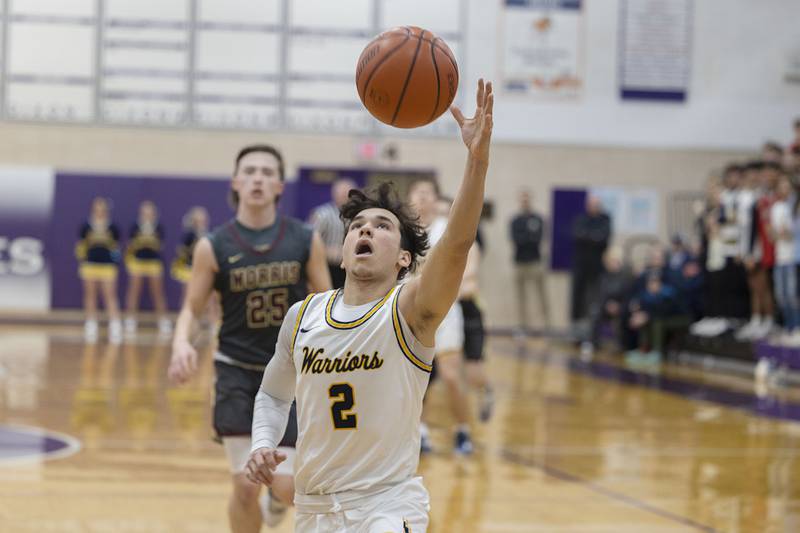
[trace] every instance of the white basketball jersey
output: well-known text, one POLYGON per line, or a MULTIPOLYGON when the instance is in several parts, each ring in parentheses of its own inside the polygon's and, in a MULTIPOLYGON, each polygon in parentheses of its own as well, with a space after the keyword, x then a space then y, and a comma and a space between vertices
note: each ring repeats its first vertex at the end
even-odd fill
POLYGON ((300 309, 294 331, 291 351, 296 371, 296 389, 298 425, 297 456, 295 467, 295 486, 298 494, 316 495, 353 491, 379 491, 413 477, 417 470, 420 448, 420 420, 423 398, 429 379, 434 352, 415 339, 398 309, 398 296, 402 290, 399 285, 357 319, 340 323, 335 316, 335 306, 342 296, 340 289, 310 296, 300 309))

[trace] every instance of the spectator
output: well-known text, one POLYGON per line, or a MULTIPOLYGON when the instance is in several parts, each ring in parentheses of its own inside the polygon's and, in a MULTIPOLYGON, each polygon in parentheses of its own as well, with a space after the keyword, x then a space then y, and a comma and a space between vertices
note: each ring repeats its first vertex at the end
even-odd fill
POLYGON ((771 229, 775 242, 775 265, 773 273, 775 296, 783 318, 784 335, 782 339, 785 344, 795 346, 800 346, 800 309, 798 309, 793 224, 792 208, 790 204, 790 196, 792 192, 792 186, 787 176, 783 175, 779 180, 776 190, 775 201, 771 209, 771 229))
POLYGON ((703 315, 703 293, 704 281, 703 272, 700 264, 694 256, 688 255, 679 270, 670 270, 667 283, 677 289, 681 299, 684 303, 692 322, 699 320, 703 315))
POLYGON ((737 332, 737 337, 743 340, 764 338, 773 328, 774 302, 768 273, 775 266, 775 246, 774 237, 770 229, 771 209, 775 199, 775 190, 781 167, 775 163, 763 163, 759 172, 760 186, 759 196, 754 205, 748 251, 744 261, 747 270, 751 299, 751 319, 744 329, 737 332))
POLYGON ((663 355, 667 339, 669 335, 688 326, 690 322, 690 318, 677 290, 673 287, 663 282, 660 276, 651 274, 647 278, 644 290, 638 294, 634 303, 630 321, 630 327, 640 331, 640 349, 628 353, 627 362, 633 365, 643 362, 650 364, 659 364, 663 355))
POLYGON ((628 345, 626 333, 627 325, 624 320, 627 316, 627 307, 634 288, 635 278, 629 266, 625 264, 622 251, 619 247, 610 247, 603 256, 604 271, 599 279, 597 296, 590 308, 589 316, 590 322, 590 338, 581 344, 581 353, 585 358, 589 358, 599 344, 603 324, 610 322, 613 328, 619 345, 624 347, 628 345))
POLYGON ((608 245, 611 234, 611 219, 602 209, 600 199, 593 195, 588 195, 586 202, 586 212, 578 216, 573 225, 572 232, 574 246, 572 260, 572 282, 571 317, 573 324, 587 316, 590 298, 595 289, 597 281, 603 271, 602 257, 608 245))
POLYGON ((350 190, 357 187, 354 181, 346 177, 339 178, 332 184, 331 191, 332 200, 315 208, 309 216, 309 222, 320 235, 326 248, 326 255, 333 288, 343 288, 345 273, 341 267, 342 255, 342 249, 345 233, 344 224, 340 218, 340 207, 347 201, 350 190))
POLYGON ((545 225, 543 217, 534 211, 532 207, 532 195, 527 191, 522 191, 519 198, 520 202, 520 211, 512 220, 510 227, 512 241, 514 246, 515 286, 520 332, 526 332, 531 324, 528 317, 528 286, 531 285, 536 290, 541 311, 544 329, 549 329, 551 324, 545 270, 542 259, 541 244, 544 238, 545 225))
POLYGON ((716 336, 728 329, 727 321, 723 318, 726 312, 723 304, 725 291, 724 274, 725 259, 722 240, 720 236, 720 221, 723 215, 720 186, 715 182, 710 182, 707 192, 707 203, 699 221, 702 242, 702 264, 706 281, 704 286, 703 305, 705 317, 691 326, 690 330, 693 334, 701 336, 716 336))

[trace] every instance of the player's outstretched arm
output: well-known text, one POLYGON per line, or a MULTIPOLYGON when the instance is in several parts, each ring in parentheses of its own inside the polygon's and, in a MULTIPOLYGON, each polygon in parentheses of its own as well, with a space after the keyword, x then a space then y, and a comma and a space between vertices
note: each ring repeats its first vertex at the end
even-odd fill
POLYGON ((211 242, 206 238, 201 238, 196 244, 193 254, 191 274, 187 287, 187 293, 177 320, 173 338, 172 354, 168 371, 169 379, 175 383, 184 383, 197 371, 197 352, 191 344, 189 339, 192 326, 197 317, 201 315, 205 309, 207 300, 213 289, 214 277, 218 269, 211 242))
POLYGON ((432 341, 436 329, 457 297, 469 251, 475 239, 483 204, 485 181, 489 162, 490 144, 493 122, 493 95, 491 82, 485 84, 482 78, 478 83, 476 112, 473 118, 466 118, 456 106, 451 107, 451 111, 461 130, 461 136, 468 150, 468 154, 463 178, 454 200, 446 230, 436 246, 431 250, 419 277, 408 283, 402 293, 400 302, 401 310, 415 334, 424 342, 432 341))

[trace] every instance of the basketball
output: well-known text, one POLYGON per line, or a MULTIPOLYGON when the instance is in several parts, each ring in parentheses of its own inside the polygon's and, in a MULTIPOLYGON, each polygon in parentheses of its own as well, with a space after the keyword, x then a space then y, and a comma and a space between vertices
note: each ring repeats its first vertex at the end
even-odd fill
POLYGON ((369 112, 381 122, 400 128, 415 128, 431 123, 449 108, 456 94, 459 79, 458 68, 454 55, 444 40, 427 30, 412 25, 392 29, 380 34, 367 45, 359 58, 356 73, 356 84, 360 99, 369 112))

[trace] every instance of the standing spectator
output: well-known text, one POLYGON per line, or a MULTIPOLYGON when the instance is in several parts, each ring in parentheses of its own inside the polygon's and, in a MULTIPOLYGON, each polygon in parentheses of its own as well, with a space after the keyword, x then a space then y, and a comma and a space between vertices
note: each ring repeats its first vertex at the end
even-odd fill
POLYGON ((748 281, 750 286, 751 304, 751 321, 745 336, 741 331, 738 337, 758 339, 767 336, 773 327, 774 305, 773 295, 769 280, 771 270, 775 264, 775 246, 774 237, 770 229, 771 209, 775 199, 775 190, 781 167, 775 163, 764 163, 760 171, 761 189, 759 197, 754 206, 751 228, 750 245, 745 262, 748 272, 748 281))
POLYGON ((747 239, 742 233, 742 227, 738 220, 740 212, 739 205, 742 200, 742 184, 744 176, 744 168, 736 164, 730 164, 725 169, 723 175, 723 189, 720 195, 721 203, 721 211, 719 221, 719 235, 722 245, 722 250, 725 260, 722 283, 726 286, 723 318, 748 319, 750 305, 748 292, 747 275, 742 260, 742 241, 747 239))
POLYGON ((603 271, 602 258, 610 240, 611 232, 611 218, 603 211, 599 197, 588 195, 586 202, 586 212, 578 216, 573 225, 572 232, 573 242, 571 316, 573 323, 586 317, 588 313, 588 304, 599 277, 603 271))
POLYGON ((343 288, 345 273, 341 267, 342 257, 342 249, 345 233, 344 225, 340 217, 340 207, 347 201, 350 190, 357 187, 354 181, 348 178, 339 178, 332 184, 331 191, 332 201, 316 207, 309 216, 309 222, 320 235, 326 247, 326 255, 332 282, 333 288, 343 288))
POLYGON ((792 186, 787 176, 781 175, 776 190, 776 201, 772 206, 770 214, 771 230, 775 240, 775 265, 773 273, 776 300, 780 308, 783 319, 784 335, 783 339, 786 344, 795 345, 800 345, 800 309, 798 309, 792 208, 790 204, 790 196, 792 192, 792 186))
POLYGON ((524 332, 529 328, 527 288, 529 284, 535 288, 538 295, 544 328, 549 329, 551 325, 546 283, 546 276, 541 253, 541 244, 544 237, 544 219, 532 209, 532 197, 528 191, 522 191, 520 195, 520 212, 513 218, 510 228, 515 251, 514 255, 516 290, 516 294, 520 332, 524 332))

